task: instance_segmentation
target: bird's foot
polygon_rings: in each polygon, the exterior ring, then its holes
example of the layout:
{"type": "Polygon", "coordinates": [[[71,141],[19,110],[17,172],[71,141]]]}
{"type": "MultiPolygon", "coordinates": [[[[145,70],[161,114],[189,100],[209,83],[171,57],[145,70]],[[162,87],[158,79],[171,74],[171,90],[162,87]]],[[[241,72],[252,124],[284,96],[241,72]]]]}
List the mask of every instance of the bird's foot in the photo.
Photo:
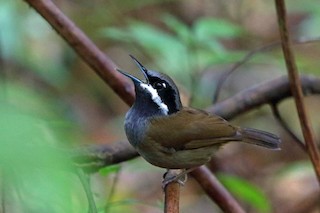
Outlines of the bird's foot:
{"type": "Polygon", "coordinates": [[[186,170],[181,171],[180,169],[176,170],[170,169],[163,175],[162,188],[165,189],[165,187],[169,184],[173,182],[176,182],[183,186],[184,186],[185,182],[186,184],[187,179],[187,175],[186,170]]]}

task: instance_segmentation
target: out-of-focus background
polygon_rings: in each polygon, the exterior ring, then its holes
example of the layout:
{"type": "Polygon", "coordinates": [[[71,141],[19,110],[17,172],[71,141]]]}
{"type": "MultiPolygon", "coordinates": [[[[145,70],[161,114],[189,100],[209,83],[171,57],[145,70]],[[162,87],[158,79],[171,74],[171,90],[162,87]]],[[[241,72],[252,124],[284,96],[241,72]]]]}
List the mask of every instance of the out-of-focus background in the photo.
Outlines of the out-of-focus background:
{"type": "MultiPolygon", "coordinates": [[[[57,151],[56,147],[69,148],[92,144],[106,144],[124,140],[123,121],[128,108],[98,76],[92,71],[39,15],[23,1],[0,0],[0,136],[1,212],[87,212],[87,201],[79,180],[71,171],[73,167],[68,158],[57,151]]],[[[218,78],[251,51],[279,40],[274,2],[261,0],[235,0],[231,1],[209,0],[124,0],[120,1],[94,0],[55,0],[58,7],[86,33],[118,66],[136,76],[143,78],[128,55],[133,54],[148,68],[163,72],[173,77],[179,86],[185,104],[204,109],[212,104],[218,78]]],[[[243,144],[228,144],[219,151],[210,167],[222,182],[242,204],[248,212],[320,212],[315,205],[319,188],[308,157],[274,119],[269,107],[265,106],[235,118],[232,122],[238,125],[266,130],[279,135],[283,139],[282,151],[272,151],[243,144]]],[[[100,212],[162,212],[163,196],[161,185],[163,170],[150,165],[140,158],[107,168],[91,176],[92,189],[100,212]]],[[[228,78],[220,92],[219,101],[227,98],[248,87],[286,74],[280,45],[265,51],[260,51],[228,78]]],[[[292,0],[287,1],[290,32],[294,39],[312,39],[320,36],[320,3],[315,0],[303,1],[292,0]]],[[[209,199],[191,177],[181,192],[181,212],[221,212],[217,206],[209,199]]],[[[298,67],[301,74],[320,75],[320,42],[294,45],[298,67]]],[[[301,132],[292,99],[287,99],[280,103],[280,111],[292,130],[302,139],[301,132]]],[[[306,97],[307,106],[317,136],[320,128],[318,108],[320,101],[318,96],[306,97]]]]}

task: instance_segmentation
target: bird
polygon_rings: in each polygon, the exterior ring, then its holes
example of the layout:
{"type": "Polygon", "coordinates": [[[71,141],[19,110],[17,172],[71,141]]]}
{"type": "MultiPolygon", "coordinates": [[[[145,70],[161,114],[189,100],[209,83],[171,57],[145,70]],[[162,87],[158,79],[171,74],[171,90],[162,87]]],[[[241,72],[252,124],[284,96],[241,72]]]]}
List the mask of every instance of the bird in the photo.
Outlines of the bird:
{"type": "Polygon", "coordinates": [[[122,74],[132,80],[135,90],[135,100],[133,104],[126,114],[124,123],[124,127],[127,138],[130,143],[145,160],[155,166],[168,169],[182,169],[186,170],[206,164],[223,145],[230,142],[242,142],[256,145],[275,150],[279,150],[281,141],[279,137],[271,133],[251,128],[244,128],[233,125],[221,117],[203,110],[190,107],[184,107],[181,101],[179,91],[173,80],[166,74],[146,69],[134,56],[130,56],[143,74],[145,81],[141,80],[127,72],[117,69],[122,74]]]}

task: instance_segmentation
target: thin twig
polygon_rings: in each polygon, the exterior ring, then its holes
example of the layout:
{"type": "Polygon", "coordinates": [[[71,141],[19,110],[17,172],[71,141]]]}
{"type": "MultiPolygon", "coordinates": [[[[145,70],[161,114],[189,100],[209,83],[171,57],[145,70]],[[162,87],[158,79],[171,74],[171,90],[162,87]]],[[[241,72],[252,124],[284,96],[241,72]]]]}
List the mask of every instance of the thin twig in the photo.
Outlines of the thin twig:
{"type": "Polygon", "coordinates": [[[304,144],[294,133],[290,128],[286,122],[283,119],[281,115],[277,106],[277,104],[271,104],[271,108],[274,116],[278,122],[287,133],[292,137],[294,142],[296,142],[296,143],[302,150],[306,151],[306,148],[304,144]]]}
{"type": "Polygon", "coordinates": [[[318,180],[320,185],[320,155],[315,140],[315,138],[310,121],[308,118],[303,97],[302,88],[293,53],[291,49],[291,43],[289,35],[287,26],[286,13],[286,9],[284,0],[275,0],[277,14],[278,20],[278,24],[282,43],[282,48],[288,72],[291,90],[295,101],[302,130],[303,135],[305,140],[305,144],[310,158],[314,167],[318,180]]]}
{"type": "MultiPolygon", "coordinates": [[[[213,103],[215,103],[218,101],[219,95],[223,85],[229,76],[235,72],[239,67],[246,63],[254,56],[259,53],[271,50],[272,49],[281,45],[281,41],[276,41],[271,43],[255,49],[247,53],[241,60],[237,62],[229,69],[223,72],[221,76],[218,78],[217,83],[216,89],[213,96],[213,103]]],[[[293,40],[293,44],[306,44],[310,43],[319,42],[320,38],[315,38],[309,39],[301,38],[293,40]]]]}
{"type": "Polygon", "coordinates": [[[90,180],[87,174],[84,173],[83,170],[79,169],[77,169],[76,172],[77,175],[85,192],[86,196],[88,201],[89,213],[98,213],[98,211],[96,207],[92,191],[91,190],[90,184],[90,180]]]}
{"type": "Polygon", "coordinates": [[[195,178],[202,188],[214,202],[218,204],[221,209],[225,212],[232,213],[246,213],[235,199],[224,187],[218,180],[210,171],[207,167],[203,166],[202,166],[190,172],[194,178],[195,178]]]}
{"type": "Polygon", "coordinates": [[[111,185],[111,187],[109,191],[109,194],[106,201],[106,205],[104,209],[104,213],[106,213],[110,212],[110,205],[112,201],[114,195],[116,191],[116,187],[118,183],[121,170],[121,167],[119,167],[119,170],[117,170],[113,179],[113,181],[111,185]]]}
{"type": "Polygon", "coordinates": [[[275,42],[264,46],[263,46],[251,51],[247,54],[239,61],[232,65],[234,66],[230,67],[232,68],[227,70],[223,73],[222,74],[217,81],[217,84],[215,92],[213,98],[213,103],[216,103],[218,100],[219,95],[223,85],[227,78],[235,71],[241,66],[244,64],[255,55],[260,52],[269,50],[278,45],[279,45],[279,42],[275,42]]]}

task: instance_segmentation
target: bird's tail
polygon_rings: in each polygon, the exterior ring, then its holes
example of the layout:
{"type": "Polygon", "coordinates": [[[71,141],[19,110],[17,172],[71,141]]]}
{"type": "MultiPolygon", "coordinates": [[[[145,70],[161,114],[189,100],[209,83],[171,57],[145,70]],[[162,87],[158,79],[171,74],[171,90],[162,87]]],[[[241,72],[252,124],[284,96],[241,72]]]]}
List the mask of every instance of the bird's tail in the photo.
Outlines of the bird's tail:
{"type": "Polygon", "coordinates": [[[261,146],[271,149],[280,149],[279,144],[280,146],[281,141],[279,137],[275,135],[268,132],[263,131],[255,129],[247,128],[241,128],[240,131],[243,138],[243,142],[244,142],[261,146]]]}

